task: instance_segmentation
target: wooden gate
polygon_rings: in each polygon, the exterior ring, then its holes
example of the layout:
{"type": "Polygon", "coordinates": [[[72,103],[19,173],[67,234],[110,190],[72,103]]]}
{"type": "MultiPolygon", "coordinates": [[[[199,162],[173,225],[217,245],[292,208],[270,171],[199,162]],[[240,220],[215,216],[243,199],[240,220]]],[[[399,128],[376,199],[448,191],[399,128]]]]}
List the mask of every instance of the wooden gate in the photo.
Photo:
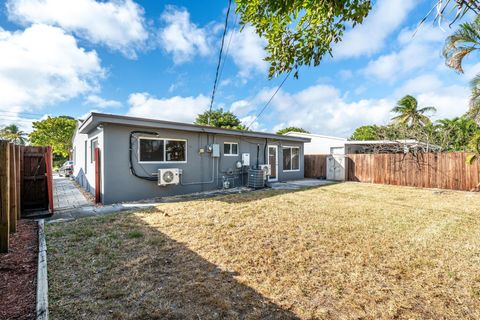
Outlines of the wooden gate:
{"type": "Polygon", "coordinates": [[[22,148],[23,163],[21,176],[23,177],[21,186],[22,212],[22,216],[29,216],[33,211],[46,210],[53,214],[53,188],[52,165],[52,156],[51,147],[38,147],[28,146],[22,148]]]}

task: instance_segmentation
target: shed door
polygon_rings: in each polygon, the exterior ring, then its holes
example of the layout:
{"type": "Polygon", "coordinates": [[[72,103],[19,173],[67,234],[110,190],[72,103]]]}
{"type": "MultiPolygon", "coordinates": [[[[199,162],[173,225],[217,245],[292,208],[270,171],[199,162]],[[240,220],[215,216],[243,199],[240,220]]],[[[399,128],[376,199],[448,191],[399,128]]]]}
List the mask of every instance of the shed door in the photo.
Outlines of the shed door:
{"type": "Polygon", "coordinates": [[[332,155],[327,157],[327,180],[344,181],[345,179],[345,156],[343,155],[332,155]]]}

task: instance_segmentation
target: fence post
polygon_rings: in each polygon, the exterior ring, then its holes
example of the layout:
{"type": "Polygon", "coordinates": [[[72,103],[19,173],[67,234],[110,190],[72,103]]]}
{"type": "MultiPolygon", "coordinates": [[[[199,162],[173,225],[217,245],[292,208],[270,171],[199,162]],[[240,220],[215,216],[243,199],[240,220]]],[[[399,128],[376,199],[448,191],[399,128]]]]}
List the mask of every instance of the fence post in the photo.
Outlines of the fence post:
{"type": "Polygon", "coordinates": [[[15,175],[16,171],[15,146],[12,142],[9,146],[9,153],[10,157],[9,162],[9,180],[10,212],[10,220],[9,225],[10,233],[15,233],[17,226],[17,220],[16,203],[17,205],[16,196],[16,177],[15,175]]]}
{"type": "Polygon", "coordinates": [[[53,174],[52,169],[53,171],[52,164],[53,166],[52,147],[47,145],[45,155],[46,173],[47,183],[48,201],[48,205],[49,213],[52,214],[54,213],[53,192],[53,174]]]}
{"type": "Polygon", "coordinates": [[[9,212],[10,210],[9,199],[10,201],[9,192],[9,145],[8,141],[0,140],[0,252],[4,253],[8,252],[9,242],[9,212]]]}
{"type": "Polygon", "coordinates": [[[21,169],[20,169],[22,161],[21,160],[21,147],[22,146],[18,145],[15,148],[16,154],[15,152],[16,160],[16,170],[15,174],[16,179],[15,183],[16,187],[16,199],[17,203],[16,205],[17,221],[19,221],[21,216],[21,193],[20,182],[21,180],[20,175],[21,169]]]}

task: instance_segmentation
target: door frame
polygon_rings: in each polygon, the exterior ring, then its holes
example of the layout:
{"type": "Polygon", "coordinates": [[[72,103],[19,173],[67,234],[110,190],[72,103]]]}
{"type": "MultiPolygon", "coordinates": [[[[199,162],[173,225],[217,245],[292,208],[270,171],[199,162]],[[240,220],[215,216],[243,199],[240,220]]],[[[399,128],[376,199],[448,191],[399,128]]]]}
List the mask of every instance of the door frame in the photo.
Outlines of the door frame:
{"type": "Polygon", "coordinates": [[[268,154],[267,159],[267,164],[271,165],[270,164],[270,149],[271,147],[275,148],[276,160],[276,168],[275,166],[276,177],[273,179],[270,178],[270,176],[268,176],[268,182],[274,182],[278,181],[279,177],[279,152],[278,145],[268,144],[270,145],[267,145],[268,154]]]}

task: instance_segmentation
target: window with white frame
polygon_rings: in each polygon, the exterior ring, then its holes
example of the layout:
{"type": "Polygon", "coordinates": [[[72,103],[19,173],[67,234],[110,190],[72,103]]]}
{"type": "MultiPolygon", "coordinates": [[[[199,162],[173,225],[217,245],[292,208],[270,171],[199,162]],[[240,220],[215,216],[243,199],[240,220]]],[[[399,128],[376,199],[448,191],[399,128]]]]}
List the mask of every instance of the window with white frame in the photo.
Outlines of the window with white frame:
{"type": "Polygon", "coordinates": [[[238,143],[228,142],[224,142],[224,155],[227,156],[238,156],[238,143]]]}
{"type": "Polygon", "coordinates": [[[296,171],[300,170],[300,165],[299,167],[300,161],[300,156],[299,147],[283,147],[283,171],[296,171]]]}
{"type": "Polygon", "coordinates": [[[90,153],[90,158],[92,164],[95,160],[95,150],[98,146],[98,138],[95,138],[91,140],[90,153]]]}
{"type": "Polygon", "coordinates": [[[139,146],[138,150],[139,156],[139,162],[186,162],[186,152],[187,144],[186,140],[142,137],[138,138],[139,146]]]}

